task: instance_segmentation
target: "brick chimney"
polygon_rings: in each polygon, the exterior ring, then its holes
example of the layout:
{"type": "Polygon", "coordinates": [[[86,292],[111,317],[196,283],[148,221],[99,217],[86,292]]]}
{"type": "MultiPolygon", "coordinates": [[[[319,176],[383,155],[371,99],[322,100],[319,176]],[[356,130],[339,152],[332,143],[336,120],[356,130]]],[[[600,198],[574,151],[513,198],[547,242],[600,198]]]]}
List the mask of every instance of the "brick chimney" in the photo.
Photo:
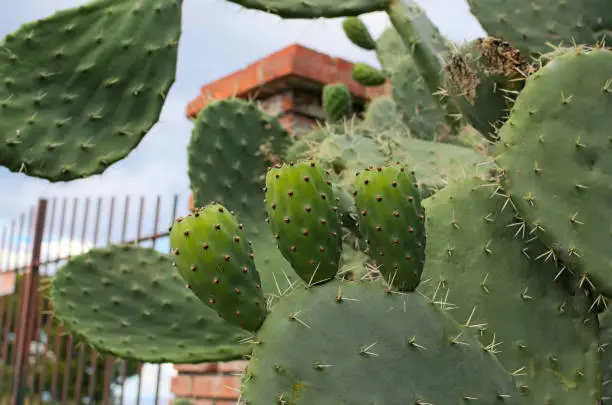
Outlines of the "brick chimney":
{"type": "MultiPolygon", "coordinates": [[[[325,119],[321,100],[323,86],[340,82],[347,85],[353,95],[355,112],[359,113],[363,111],[367,102],[377,96],[391,93],[389,84],[377,87],[365,87],[352,80],[351,75],[353,64],[343,59],[331,57],[302,46],[293,44],[251,64],[243,69],[202,87],[199,95],[187,105],[187,117],[194,118],[209,102],[234,97],[257,101],[262,109],[269,114],[278,117],[282,125],[294,136],[299,136],[302,131],[307,131],[325,119]]],[[[172,379],[172,391],[177,397],[191,400],[196,405],[235,405],[239,396],[240,379],[246,365],[245,360],[221,363],[206,363],[194,365],[174,365],[179,374],[172,379]]],[[[193,210],[193,196],[189,197],[189,209],[193,210]]]]}

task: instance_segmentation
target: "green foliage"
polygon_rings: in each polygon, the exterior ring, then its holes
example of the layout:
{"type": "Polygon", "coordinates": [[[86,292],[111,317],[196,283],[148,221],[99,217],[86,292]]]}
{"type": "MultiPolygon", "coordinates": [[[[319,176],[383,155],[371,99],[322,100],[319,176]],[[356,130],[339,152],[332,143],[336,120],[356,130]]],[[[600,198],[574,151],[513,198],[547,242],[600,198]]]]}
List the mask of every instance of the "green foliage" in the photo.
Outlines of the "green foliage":
{"type": "Polygon", "coordinates": [[[345,33],[348,39],[357,46],[363,49],[368,50],[376,50],[376,42],[371,35],[366,25],[360,18],[356,17],[348,17],[343,21],[342,26],[345,33]]]}
{"type": "Polygon", "coordinates": [[[384,73],[372,66],[364,63],[356,63],[353,68],[352,73],[352,79],[364,86],[379,86],[385,83],[387,79],[384,73]]]}
{"type": "Polygon", "coordinates": [[[176,0],[98,0],[81,7],[61,11],[47,18],[26,24],[0,41],[0,164],[10,170],[56,182],[73,180],[102,173],[114,163],[126,157],[139,143],[158,119],[166,96],[175,79],[178,46],[181,30],[181,6],[176,0]]]}

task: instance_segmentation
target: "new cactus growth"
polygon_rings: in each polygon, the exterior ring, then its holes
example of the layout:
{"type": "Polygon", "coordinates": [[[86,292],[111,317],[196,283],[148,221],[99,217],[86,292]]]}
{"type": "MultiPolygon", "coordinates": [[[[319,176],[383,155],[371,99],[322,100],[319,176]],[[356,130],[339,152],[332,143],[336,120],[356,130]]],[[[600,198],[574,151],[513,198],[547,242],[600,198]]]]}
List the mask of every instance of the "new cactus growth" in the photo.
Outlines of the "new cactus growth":
{"type": "Polygon", "coordinates": [[[170,238],[175,263],[188,288],[199,298],[228,322],[250,331],[256,331],[261,325],[266,315],[266,302],[261,289],[261,280],[255,267],[253,251],[241,224],[233,213],[229,212],[223,205],[213,203],[198,209],[192,214],[176,219],[170,232],[170,238]]]}
{"type": "Polygon", "coordinates": [[[269,222],[281,253],[291,264],[295,272],[305,281],[310,284],[324,282],[334,278],[338,270],[342,246],[340,219],[331,183],[315,162],[311,161],[275,167],[268,172],[266,178],[266,210],[269,222]]]}
{"type": "Polygon", "coordinates": [[[421,203],[420,193],[415,176],[400,165],[366,169],[357,175],[355,181],[355,204],[360,213],[359,223],[361,232],[367,240],[369,247],[368,254],[379,266],[378,268],[389,284],[401,291],[412,291],[418,286],[425,261],[425,251],[426,243],[424,213],[421,203]]]}
{"type": "Polygon", "coordinates": [[[364,63],[358,63],[354,65],[352,72],[352,78],[359,83],[365,86],[377,86],[381,85],[385,83],[387,79],[383,72],[372,66],[364,63]]]}
{"type": "Polygon", "coordinates": [[[357,17],[348,17],[343,21],[342,26],[345,33],[348,39],[356,45],[363,49],[368,50],[376,50],[376,42],[371,35],[367,27],[361,19],[357,17]]]}
{"type": "Polygon", "coordinates": [[[332,124],[340,122],[344,119],[349,117],[352,113],[353,101],[350,91],[346,85],[342,83],[326,85],[323,90],[322,102],[326,117],[326,121],[332,124]]]}

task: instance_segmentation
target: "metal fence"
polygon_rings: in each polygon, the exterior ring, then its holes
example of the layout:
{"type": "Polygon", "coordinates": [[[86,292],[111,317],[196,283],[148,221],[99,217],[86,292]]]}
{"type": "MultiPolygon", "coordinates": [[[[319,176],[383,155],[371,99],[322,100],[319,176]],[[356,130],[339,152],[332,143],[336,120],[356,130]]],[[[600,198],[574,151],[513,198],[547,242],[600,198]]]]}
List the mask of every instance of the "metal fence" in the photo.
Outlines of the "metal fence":
{"type": "Polygon", "coordinates": [[[0,233],[0,405],[46,404],[165,405],[170,401],[168,370],[172,365],[150,365],[102,355],[66,332],[53,316],[47,296],[49,277],[72,256],[96,246],[118,243],[135,242],[165,252],[169,252],[168,226],[176,216],[180,198],[176,194],[168,203],[162,204],[162,197],[147,201],[143,196],[135,201],[129,197],[120,200],[112,197],[40,200],[36,205],[6,226],[0,233]]]}

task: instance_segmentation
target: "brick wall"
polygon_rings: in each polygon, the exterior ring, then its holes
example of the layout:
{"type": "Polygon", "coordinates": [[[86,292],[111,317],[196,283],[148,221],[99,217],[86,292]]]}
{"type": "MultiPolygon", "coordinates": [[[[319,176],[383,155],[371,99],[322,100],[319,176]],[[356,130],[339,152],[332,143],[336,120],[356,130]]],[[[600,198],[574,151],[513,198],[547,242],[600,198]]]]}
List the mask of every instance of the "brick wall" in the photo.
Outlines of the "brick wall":
{"type": "MultiPolygon", "coordinates": [[[[345,60],[329,56],[298,45],[292,45],[258,61],[239,71],[202,87],[198,96],[187,105],[187,116],[192,118],[211,101],[234,97],[256,100],[264,111],[279,118],[282,125],[294,136],[325,120],[321,100],[322,89],[327,84],[341,82],[346,84],[352,92],[355,102],[354,111],[359,112],[363,109],[367,101],[379,95],[391,93],[389,84],[378,87],[365,87],[352,80],[351,75],[353,64],[345,60]]],[[[179,374],[172,379],[172,392],[179,398],[189,399],[196,405],[235,405],[239,396],[240,380],[247,363],[242,361],[219,363],[207,363],[195,365],[174,365],[179,374]]],[[[193,209],[193,197],[189,198],[189,210],[193,209]]]]}

